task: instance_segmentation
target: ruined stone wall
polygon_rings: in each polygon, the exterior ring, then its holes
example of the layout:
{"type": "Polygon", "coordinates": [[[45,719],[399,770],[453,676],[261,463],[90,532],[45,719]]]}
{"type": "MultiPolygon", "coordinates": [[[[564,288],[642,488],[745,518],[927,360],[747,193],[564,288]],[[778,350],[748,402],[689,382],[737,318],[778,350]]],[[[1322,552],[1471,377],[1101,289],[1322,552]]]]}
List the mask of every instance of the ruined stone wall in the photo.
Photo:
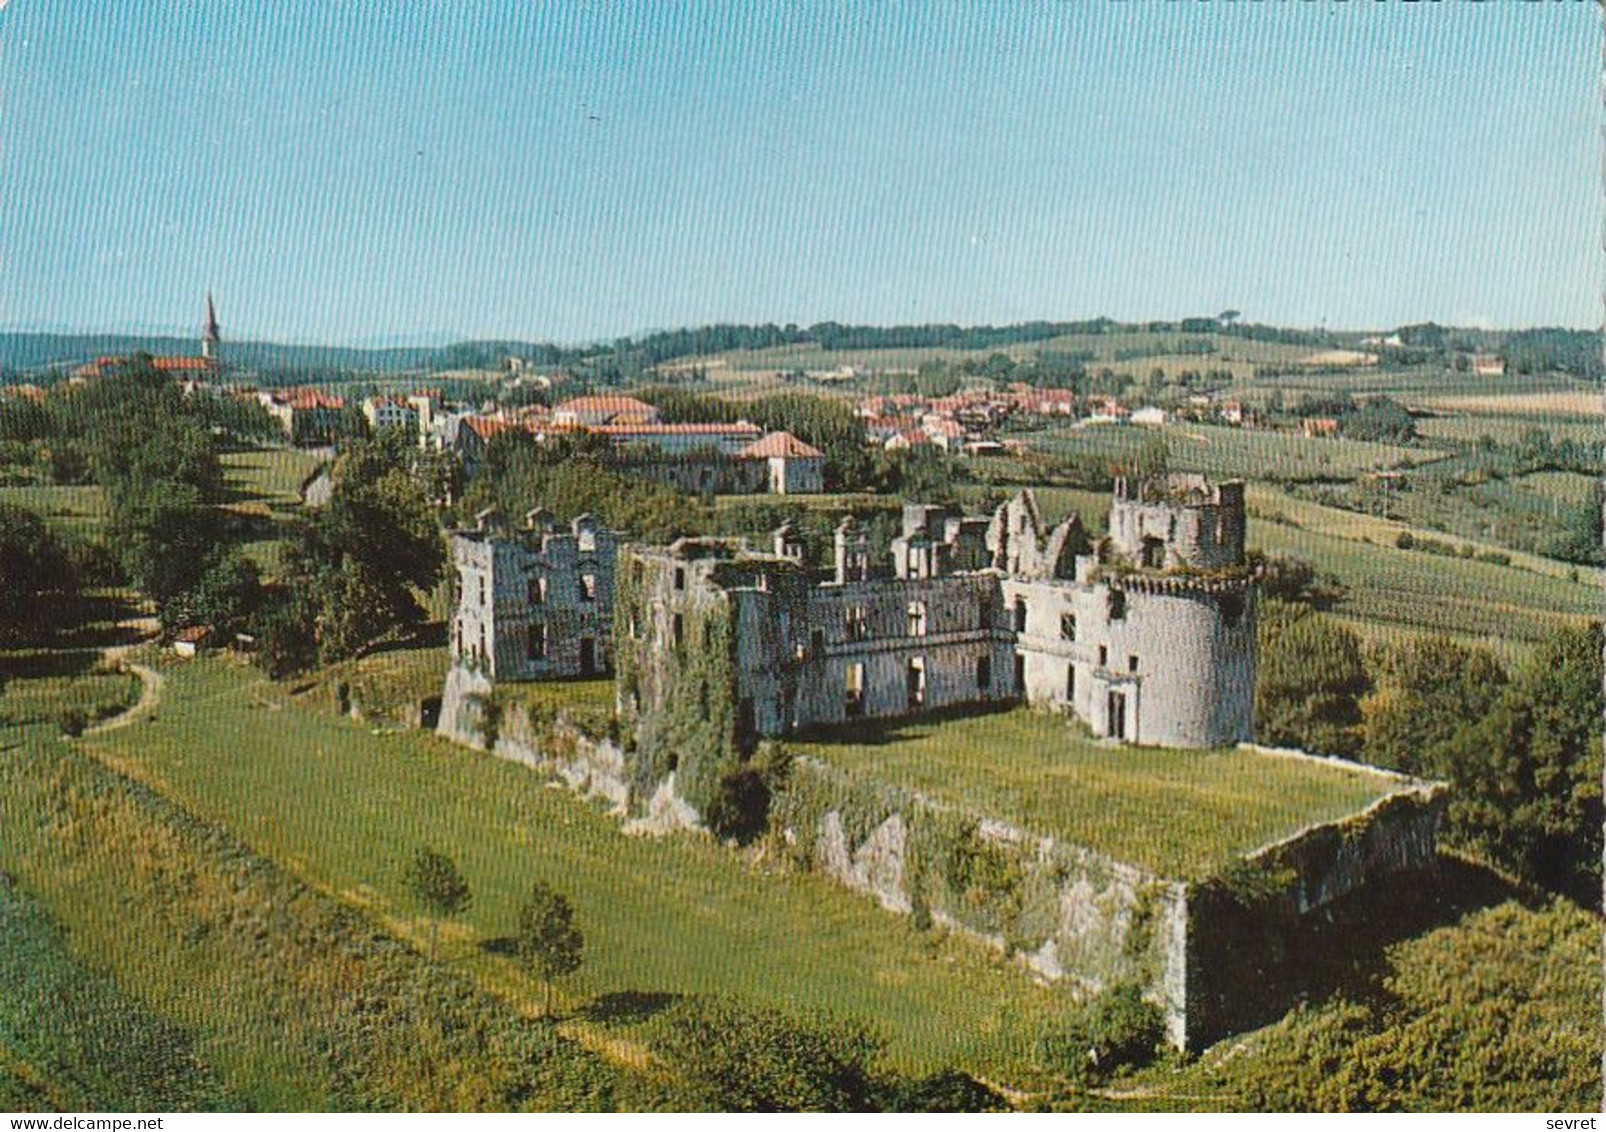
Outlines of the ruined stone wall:
{"type": "Polygon", "coordinates": [[[1109,536],[1115,548],[1135,563],[1143,563],[1145,547],[1152,540],[1163,552],[1163,561],[1144,564],[1166,568],[1222,569],[1243,562],[1246,531],[1243,486],[1239,481],[1210,485],[1201,477],[1170,476],[1164,485],[1146,485],[1136,491],[1136,498],[1116,490],[1109,514],[1109,536]],[[1150,486],[1161,494],[1146,494],[1150,486]]]}
{"type": "Polygon", "coordinates": [[[607,737],[587,735],[560,714],[555,720],[534,720],[522,705],[497,703],[493,684],[480,672],[455,666],[447,675],[437,733],[450,740],[556,776],[579,795],[605,800],[617,815],[626,814],[630,800],[628,768],[622,746],[607,737]]]}
{"type": "Polygon", "coordinates": [[[1417,885],[1427,897],[1435,882],[1437,837],[1447,799],[1444,785],[1402,780],[1401,789],[1350,818],[1314,826],[1248,856],[1240,867],[1190,892],[1186,983],[1188,990],[1188,1040],[1194,1047],[1275,1021],[1308,992],[1314,955],[1321,954],[1330,965],[1351,938],[1358,948],[1374,942],[1368,937],[1380,929],[1368,924],[1370,894],[1392,878],[1395,885],[1417,885]]]}
{"type": "Polygon", "coordinates": [[[904,914],[923,908],[937,924],[980,938],[1013,955],[1041,977],[1089,994],[1122,982],[1137,982],[1165,1014],[1168,1034],[1178,1046],[1187,1041],[1186,887],[1080,847],[937,803],[920,795],[804,758],[793,762],[788,782],[773,811],[772,827],[788,855],[800,866],[816,870],[851,888],[872,896],[888,910],[904,914]]]}
{"type": "Polygon", "coordinates": [[[849,719],[896,716],[964,703],[986,703],[1014,697],[1013,637],[1003,622],[996,575],[987,572],[915,579],[887,579],[812,587],[808,592],[801,620],[793,626],[805,660],[799,687],[798,725],[841,722],[849,719]],[[849,672],[862,672],[863,695],[856,706],[849,703],[849,672]],[[911,664],[923,673],[918,704],[911,701],[911,664]]]}
{"type": "Polygon", "coordinates": [[[617,545],[615,533],[578,523],[573,532],[463,532],[452,537],[453,560],[459,575],[459,598],[452,622],[450,645],[453,661],[481,668],[493,678],[517,680],[580,676],[608,670],[612,665],[612,606],[617,545]]]}

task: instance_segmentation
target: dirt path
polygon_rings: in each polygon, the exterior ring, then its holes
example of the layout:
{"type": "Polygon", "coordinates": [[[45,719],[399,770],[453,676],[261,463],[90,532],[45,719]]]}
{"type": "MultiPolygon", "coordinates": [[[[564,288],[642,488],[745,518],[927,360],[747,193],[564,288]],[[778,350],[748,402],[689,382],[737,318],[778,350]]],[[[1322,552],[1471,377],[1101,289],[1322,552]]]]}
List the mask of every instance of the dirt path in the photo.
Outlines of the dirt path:
{"type": "Polygon", "coordinates": [[[127,644],[112,646],[102,650],[103,660],[109,664],[120,664],[139,677],[142,686],[140,695],[135,703],[121,712],[105,719],[86,729],[84,734],[92,735],[124,727],[153,712],[160,700],[163,676],[153,668],[126,660],[129,654],[160,633],[160,624],[153,616],[119,622],[118,627],[136,630],[142,635],[139,639],[127,644]]]}
{"type": "MultiPolygon", "coordinates": [[[[124,661],[126,667],[140,678],[142,684],[141,693],[137,701],[125,710],[86,729],[85,735],[98,734],[126,726],[151,713],[159,703],[163,678],[159,672],[145,665],[124,661]]],[[[107,650],[109,658],[112,650],[107,650]]]]}

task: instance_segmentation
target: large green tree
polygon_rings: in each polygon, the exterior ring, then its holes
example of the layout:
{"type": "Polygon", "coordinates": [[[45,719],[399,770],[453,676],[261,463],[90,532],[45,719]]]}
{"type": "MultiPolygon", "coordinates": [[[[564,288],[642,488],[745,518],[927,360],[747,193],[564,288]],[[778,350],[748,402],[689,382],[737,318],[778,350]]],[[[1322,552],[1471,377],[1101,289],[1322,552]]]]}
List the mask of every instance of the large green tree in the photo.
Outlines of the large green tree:
{"type": "Polygon", "coordinates": [[[58,609],[77,595],[77,575],[67,549],[40,516],[24,508],[0,502],[0,642],[15,644],[37,642],[54,628],[58,609]]]}
{"type": "Polygon", "coordinates": [[[1361,742],[1359,701],[1370,685],[1357,636],[1349,630],[1311,609],[1270,600],[1263,602],[1258,629],[1258,666],[1256,696],[1256,740],[1270,745],[1297,747],[1311,752],[1349,757],[1359,753],[1361,742]]]}
{"type": "MultiPolygon", "coordinates": [[[[444,545],[432,509],[413,476],[378,444],[359,440],[337,462],[333,470],[334,488],[329,503],[301,521],[284,553],[288,601],[273,617],[274,634],[310,641],[317,656],[325,662],[352,656],[390,632],[421,622],[427,615],[419,597],[437,584],[445,561],[444,545]]],[[[274,648],[274,656],[290,657],[299,650],[274,648]]]]}
{"type": "Polygon", "coordinates": [[[1365,722],[1362,756],[1373,764],[1410,773],[1443,778],[1458,777],[1450,746],[1461,730],[1483,718],[1498,700],[1507,675],[1489,650],[1463,646],[1443,637],[1401,640],[1378,649],[1371,659],[1376,688],[1360,705],[1365,722]]]}
{"type": "Polygon", "coordinates": [[[1567,627],[1540,645],[1480,722],[1461,731],[1445,752],[1455,787],[1448,813],[1448,835],[1522,877],[1596,907],[1600,900],[1602,848],[1602,724],[1606,711],[1602,690],[1602,631],[1599,622],[1585,627],[1567,627]]]}
{"type": "Polygon", "coordinates": [[[566,897],[544,883],[536,882],[519,912],[516,937],[517,954],[525,967],[544,982],[545,990],[544,1015],[551,1017],[554,981],[579,969],[583,958],[584,936],[576,922],[573,908],[566,897]]]}

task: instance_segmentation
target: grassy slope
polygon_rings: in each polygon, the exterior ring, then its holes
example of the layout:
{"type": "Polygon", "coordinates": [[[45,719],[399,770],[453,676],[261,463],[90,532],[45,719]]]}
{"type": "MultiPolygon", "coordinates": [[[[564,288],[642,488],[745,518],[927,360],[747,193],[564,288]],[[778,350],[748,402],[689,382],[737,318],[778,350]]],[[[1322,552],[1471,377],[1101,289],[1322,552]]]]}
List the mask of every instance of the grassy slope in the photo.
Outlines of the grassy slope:
{"type": "Polygon", "coordinates": [[[56,721],[63,712],[74,709],[82,711],[89,722],[116,714],[139,698],[140,682],[133,673],[110,671],[97,667],[93,654],[53,657],[37,654],[0,654],[0,726],[56,721]]]}
{"type": "Polygon", "coordinates": [[[953,1062],[976,1066],[1019,1055],[1061,999],[991,953],[949,940],[935,950],[870,903],[817,878],[770,874],[743,866],[720,846],[695,838],[647,839],[624,836],[617,822],[517,766],[414,732],[377,736],[350,722],[285,707],[279,691],[250,672],[211,661],[169,666],[159,721],[89,740],[85,745],[317,884],[378,914],[397,930],[424,938],[402,889],[403,864],[420,844],[451,851],[475,890],[474,904],[461,923],[442,932],[442,954],[464,965],[489,986],[505,981],[505,964],[479,945],[507,933],[531,881],[542,878],[571,895],[589,940],[586,964],[571,986],[579,996],[624,991],[729,992],[770,1004],[822,1007],[881,1026],[889,1035],[894,1062],[918,1067],[953,1062]]]}
{"type": "Polygon", "coordinates": [[[1088,738],[1079,727],[1055,715],[1019,709],[981,716],[884,724],[867,737],[861,725],[853,737],[796,744],[798,752],[820,756],[839,766],[902,785],[980,813],[1002,817],[1172,877],[1197,879],[1210,874],[1234,855],[1280,839],[1309,824],[1352,814],[1389,791],[1391,784],[1377,776],[1239,750],[1191,751],[1110,746],[1088,738]]]}
{"type": "Polygon", "coordinates": [[[93,485],[62,486],[46,485],[0,487],[0,501],[29,509],[57,527],[83,537],[95,535],[105,524],[109,515],[109,503],[103,490],[93,485]]]}
{"type": "MultiPolygon", "coordinates": [[[[149,790],[136,786],[40,730],[0,732],[7,756],[0,762],[0,863],[55,917],[76,957],[180,1032],[194,1035],[196,1052],[245,1106],[274,1110],[366,1108],[453,1109],[606,1105],[612,1074],[595,1058],[444,968],[428,964],[367,921],[149,790]]],[[[517,1008],[536,997],[530,979],[513,980],[517,1008]]]]}
{"type": "Polygon", "coordinates": [[[234,497],[225,508],[260,525],[260,535],[245,542],[243,547],[265,572],[271,574],[278,570],[282,545],[275,528],[300,506],[298,488],[320,461],[319,457],[300,449],[275,448],[229,453],[221,457],[227,484],[234,497]]]}
{"type": "Polygon", "coordinates": [[[1442,458],[1445,453],[1433,449],[1357,441],[1340,438],[1308,439],[1296,433],[1232,428],[1187,422],[1159,427],[1107,425],[1065,426],[1022,435],[1032,447],[1051,454],[1069,456],[1090,454],[1115,460],[1133,457],[1158,439],[1166,442],[1170,467],[1176,471],[1196,471],[1219,477],[1236,476],[1254,479],[1281,478],[1349,478],[1380,468],[1423,463],[1442,458]]]}

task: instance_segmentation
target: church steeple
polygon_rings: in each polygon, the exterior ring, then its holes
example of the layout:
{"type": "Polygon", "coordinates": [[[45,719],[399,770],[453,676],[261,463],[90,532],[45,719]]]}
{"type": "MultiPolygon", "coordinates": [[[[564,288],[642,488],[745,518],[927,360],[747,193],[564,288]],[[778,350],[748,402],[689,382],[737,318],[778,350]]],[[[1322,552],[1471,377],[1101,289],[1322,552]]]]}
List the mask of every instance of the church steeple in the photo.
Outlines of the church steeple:
{"type": "Polygon", "coordinates": [[[206,306],[206,317],[201,344],[202,357],[209,360],[216,361],[220,340],[219,327],[216,316],[212,296],[208,292],[206,306]]]}

